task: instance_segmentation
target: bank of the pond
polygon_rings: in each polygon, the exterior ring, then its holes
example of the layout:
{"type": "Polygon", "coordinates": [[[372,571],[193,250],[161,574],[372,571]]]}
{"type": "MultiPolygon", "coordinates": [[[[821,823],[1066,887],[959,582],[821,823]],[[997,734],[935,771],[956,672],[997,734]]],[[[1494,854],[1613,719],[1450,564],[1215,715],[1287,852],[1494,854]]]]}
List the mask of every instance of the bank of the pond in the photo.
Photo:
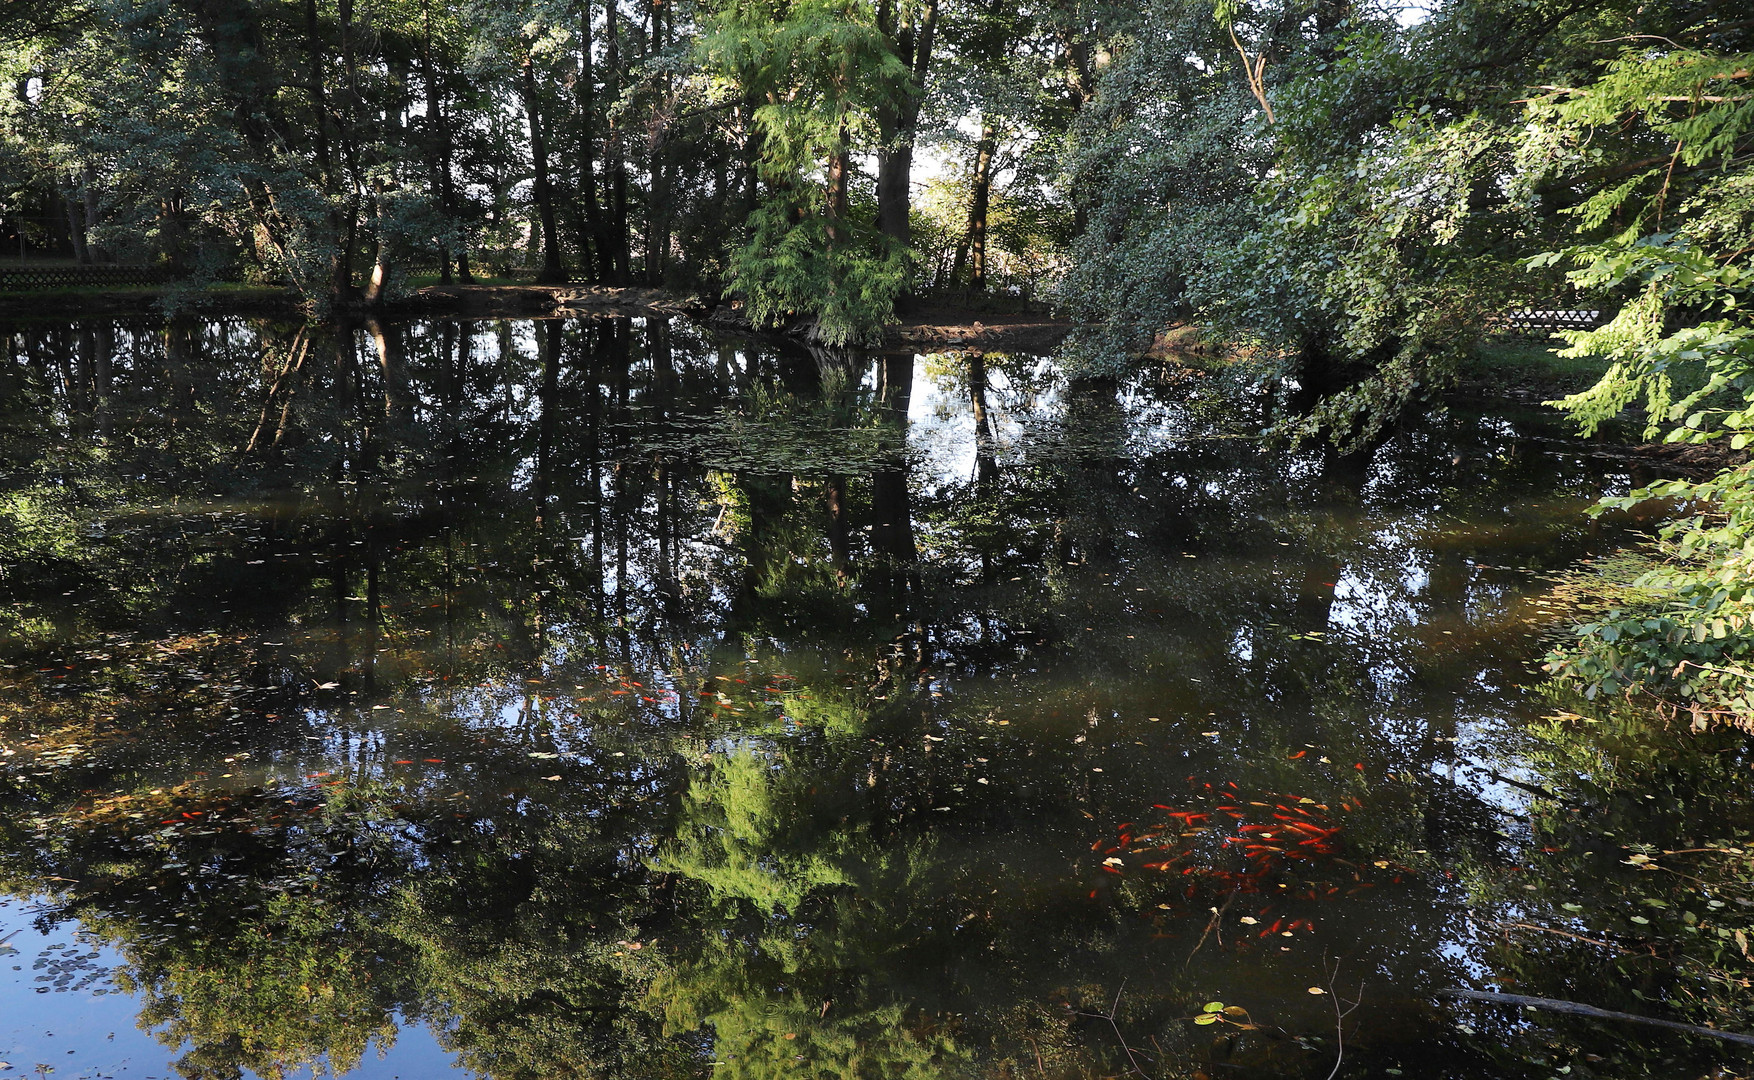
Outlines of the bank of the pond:
{"type": "MultiPolygon", "coordinates": [[[[376,307],[362,308],[359,313],[382,317],[440,316],[529,317],[559,314],[611,313],[634,316],[660,314],[701,314],[705,308],[697,301],[655,288],[588,285],[483,284],[479,285],[432,285],[419,288],[376,307]]],[[[203,288],[169,286],[91,287],[0,293],[0,318],[90,318],[162,313],[171,308],[203,316],[262,315],[306,316],[310,309],[305,297],[290,289],[219,284],[203,288]]]]}
{"type": "MultiPolygon", "coordinates": [[[[553,285],[494,283],[422,286],[380,306],[361,310],[360,314],[387,318],[460,316],[513,318],[596,314],[630,316],[687,315],[720,329],[740,333],[760,332],[745,319],[738,303],[709,304],[698,297],[657,287],[574,284],[553,285]]],[[[0,294],[0,319],[47,319],[90,318],[162,313],[170,308],[214,318],[230,315],[302,317],[310,312],[308,302],[294,290],[222,284],[199,289],[158,286],[69,288],[0,294]]],[[[978,309],[965,306],[925,305],[886,327],[882,346],[930,351],[968,348],[1044,352],[1056,347],[1076,324],[1045,312],[978,309]]],[[[807,337],[802,328],[786,336],[807,337]]]]}

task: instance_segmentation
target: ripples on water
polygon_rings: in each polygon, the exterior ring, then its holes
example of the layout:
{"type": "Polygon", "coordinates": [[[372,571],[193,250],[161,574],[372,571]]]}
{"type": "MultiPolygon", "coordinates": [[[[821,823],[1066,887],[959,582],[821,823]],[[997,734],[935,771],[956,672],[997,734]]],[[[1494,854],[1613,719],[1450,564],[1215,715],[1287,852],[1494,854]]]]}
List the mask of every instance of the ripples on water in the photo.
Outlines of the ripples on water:
{"type": "Polygon", "coordinates": [[[1445,987],[1491,987],[1736,1028],[1747,991],[1722,978],[1754,903],[1733,844],[1749,832],[1741,742],[1674,753],[1667,736],[1629,719],[1556,720],[1532,666],[1554,621],[1543,577],[1613,545],[1583,507],[1638,480],[1534,409],[1460,409],[1401,431],[1361,464],[1261,444],[1259,405],[1186,373],[1072,383],[1032,356],[836,356],[712,338],[688,324],[603,319],[310,328],[254,322],[13,326],[0,395],[0,938],[0,1060],[64,1076],[441,1075],[453,1064],[490,1077],[1289,1077],[1368,1076],[1695,1075],[1736,1051],[1648,1029],[1447,1001],[1445,987]],[[1654,845],[1658,873],[1628,862],[1628,842],[1654,845]]]}

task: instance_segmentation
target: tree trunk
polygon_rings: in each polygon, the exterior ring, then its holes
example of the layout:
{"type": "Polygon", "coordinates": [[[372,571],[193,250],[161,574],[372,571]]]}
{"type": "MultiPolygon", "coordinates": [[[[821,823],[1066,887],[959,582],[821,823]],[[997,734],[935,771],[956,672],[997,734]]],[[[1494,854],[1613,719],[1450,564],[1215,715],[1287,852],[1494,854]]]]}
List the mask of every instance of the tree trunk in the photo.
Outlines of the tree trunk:
{"type": "Polygon", "coordinates": [[[530,135],[533,169],[532,193],[536,204],[541,238],[543,264],[537,278],[537,283],[560,283],[566,281],[566,271],[561,258],[549,172],[548,149],[541,122],[539,102],[532,55],[526,50],[521,67],[522,91],[530,135]]]}
{"type": "Polygon", "coordinates": [[[990,124],[984,124],[977,154],[968,226],[968,239],[971,262],[970,287],[978,293],[986,288],[988,214],[990,202],[991,170],[996,143],[996,132],[990,124]]]}
{"type": "MultiPolygon", "coordinates": [[[[331,231],[328,290],[331,302],[343,307],[352,301],[354,293],[352,268],[353,248],[357,240],[359,201],[357,191],[347,200],[345,209],[339,204],[340,186],[329,123],[339,120],[329,100],[321,30],[316,0],[305,0],[306,43],[308,64],[307,80],[317,121],[313,130],[314,148],[331,231]]],[[[354,83],[350,37],[352,6],[351,0],[342,0],[338,8],[342,51],[350,88],[354,83]]],[[[347,123],[342,122],[336,134],[345,160],[353,164],[347,123]]],[[[348,106],[342,111],[351,117],[353,94],[347,93],[348,106]]]]}
{"type": "MultiPolygon", "coordinates": [[[[1070,105],[1075,118],[1094,97],[1094,73],[1088,42],[1079,37],[1063,38],[1063,54],[1067,67],[1067,81],[1070,92],[1070,105]]],[[[1089,208],[1085,200],[1075,195],[1073,199],[1074,218],[1073,227],[1075,236],[1081,236],[1087,231],[1089,220],[1089,208]]]]}
{"type": "Polygon", "coordinates": [[[392,256],[387,234],[387,221],[383,206],[383,195],[381,183],[374,182],[373,207],[376,224],[374,230],[374,252],[373,265],[363,301],[373,307],[380,306],[386,298],[392,256]]]}
{"type": "Polygon", "coordinates": [[[96,170],[89,164],[82,166],[81,185],[84,224],[87,231],[87,252],[89,261],[93,263],[112,261],[102,248],[91,243],[89,239],[89,230],[98,223],[99,214],[96,170]]]}
{"type": "MultiPolygon", "coordinates": [[[[449,123],[444,111],[443,91],[438,80],[432,54],[432,36],[430,0],[423,5],[424,20],[421,54],[421,71],[426,107],[425,127],[428,141],[429,179],[429,197],[437,204],[446,223],[455,226],[456,216],[450,181],[451,156],[449,123]]],[[[449,246],[443,238],[436,244],[441,284],[452,285],[453,279],[449,246]]]]}
{"type": "Polygon", "coordinates": [[[986,272],[986,245],[988,212],[990,200],[991,168],[996,146],[996,132],[992,124],[983,122],[971,183],[971,193],[968,216],[963,240],[958,246],[950,277],[953,285],[961,281],[965,267],[972,261],[972,271],[969,283],[973,291],[984,291],[986,272]]]}
{"type": "MultiPolygon", "coordinates": [[[[644,241],[644,277],[649,285],[661,284],[669,246],[669,190],[667,140],[668,113],[673,106],[671,81],[667,72],[661,77],[660,102],[648,144],[649,180],[644,241]]],[[[665,6],[661,0],[651,0],[651,53],[655,55],[665,47],[666,27],[665,6]]]]}
{"type": "Polygon", "coordinates": [[[826,196],[826,234],[828,247],[831,252],[838,246],[841,239],[842,224],[847,216],[849,200],[848,184],[850,168],[850,159],[847,149],[848,132],[844,119],[839,128],[838,149],[828,160],[826,172],[827,185],[826,196]]]}
{"type": "Polygon", "coordinates": [[[877,199],[879,232],[906,251],[911,245],[911,170],[914,152],[914,140],[925,89],[938,16],[938,0],[926,0],[916,22],[897,27],[888,2],[884,3],[879,15],[879,27],[894,40],[898,58],[909,68],[910,78],[901,101],[878,112],[881,146],[878,152],[877,199]]]}
{"type": "Polygon", "coordinates": [[[62,200],[67,225],[70,247],[75,261],[83,266],[92,262],[86,238],[86,225],[82,202],[76,193],[70,192],[62,200]]]}
{"type": "MultiPolygon", "coordinates": [[[[627,176],[624,138],[617,119],[611,118],[607,150],[609,227],[613,233],[609,240],[614,284],[626,284],[630,274],[630,259],[627,210],[627,176]]],[[[621,79],[618,0],[606,0],[606,95],[609,101],[619,100],[621,79]]]]}
{"type": "Polygon", "coordinates": [[[595,98],[592,25],[593,9],[590,0],[585,0],[580,19],[580,69],[576,89],[579,126],[577,197],[584,210],[584,227],[580,236],[580,258],[586,273],[597,281],[613,277],[613,260],[607,254],[602,210],[598,201],[595,173],[595,98]]]}
{"type": "Polygon", "coordinates": [[[742,203],[738,219],[746,222],[755,212],[759,205],[759,164],[761,157],[763,135],[753,119],[760,102],[753,94],[746,98],[740,111],[740,120],[745,134],[741,144],[742,158],[742,203]]]}

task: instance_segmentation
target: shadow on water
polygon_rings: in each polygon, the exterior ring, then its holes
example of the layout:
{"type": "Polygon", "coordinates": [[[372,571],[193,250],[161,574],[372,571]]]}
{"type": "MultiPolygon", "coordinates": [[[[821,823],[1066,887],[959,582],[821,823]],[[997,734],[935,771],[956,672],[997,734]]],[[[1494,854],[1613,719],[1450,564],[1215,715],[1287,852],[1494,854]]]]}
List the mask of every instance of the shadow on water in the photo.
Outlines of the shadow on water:
{"type": "Polygon", "coordinates": [[[1737,1049],[1664,1031],[1446,1000],[1446,987],[1494,988],[1746,1031],[1748,763],[1740,740],[1688,744],[1632,717],[1577,718],[1535,692],[1546,576],[1612,544],[1581,509],[1628,484],[1531,411],[1456,412],[1401,430],[1361,463],[1260,444],[1241,406],[1186,378],[1069,382],[1034,356],[816,354],[709,336],[689,324],[600,319],[313,327],[242,321],[13,328],[0,377],[0,864],[2,960],[0,1059],[94,1075],[419,1075],[446,1060],[491,1077],[1518,1077],[1705,1074],[1737,1049]],[[43,1035],[44,994],[70,1036],[43,1035]]]}

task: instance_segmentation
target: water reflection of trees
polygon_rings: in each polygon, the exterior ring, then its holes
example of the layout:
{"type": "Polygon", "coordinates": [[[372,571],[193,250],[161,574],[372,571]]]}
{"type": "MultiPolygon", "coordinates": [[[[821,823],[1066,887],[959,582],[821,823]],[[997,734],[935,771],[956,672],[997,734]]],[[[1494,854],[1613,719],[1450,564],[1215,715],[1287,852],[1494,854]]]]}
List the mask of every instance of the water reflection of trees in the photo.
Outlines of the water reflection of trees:
{"type": "Polygon", "coordinates": [[[1504,864],[1499,812],[1451,775],[1467,724],[1501,715],[1528,648],[1514,609],[1524,583],[1502,565],[1561,565],[1588,541],[1527,510],[1529,492],[1588,498],[1599,481],[1565,457],[1521,458],[1513,434],[1465,417],[1391,440],[1366,471],[1255,446],[1223,403],[1178,385],[1060,382],[1024,357],[936,357],[920,386],[912,356],[814,354],[705,338],[686,325],[605,320],[310,327],[246,321],[13,331],[5,378],[4,687],[9,787],[0,799],[0,871],[8,891],[45,898],[47,918],[82,918],[121,947],[150,1022],[193,1047],[181,1065],[188,1076],[275,1075],[322,1056],[343,1070],[404,1018],[429,1021],[468,1067],[496,1076],[1105,1074],[1124,1060],[1102,1013],[1123,986],[1119,1028],[1166,1076],[1223,1063],[1283,1075],[1329,1068],[1325,1004],[1305,996],[1331,946],[1374,987],[1356,1054],[1386,1068],[1450,1040],[1423,996],[1457,977],[1463,899],[1440,868],[1504,864]],[[1187,793],[1188,776],[1326,802],[1367,797],[1349,844],[1420,872],[1365,902],[1324,907],[1321,937],[1243,954],[1160,881],[1106,873],[1091,841],[1187,793]],[[1185,1017],[1217,995],[1272,1023],[1216,1040],[1185,1017]],[[970,469],[947,474],[931,441],[966,421],[970,469]],[[926,393],[954,423],[908,425],[926,393]]]}

